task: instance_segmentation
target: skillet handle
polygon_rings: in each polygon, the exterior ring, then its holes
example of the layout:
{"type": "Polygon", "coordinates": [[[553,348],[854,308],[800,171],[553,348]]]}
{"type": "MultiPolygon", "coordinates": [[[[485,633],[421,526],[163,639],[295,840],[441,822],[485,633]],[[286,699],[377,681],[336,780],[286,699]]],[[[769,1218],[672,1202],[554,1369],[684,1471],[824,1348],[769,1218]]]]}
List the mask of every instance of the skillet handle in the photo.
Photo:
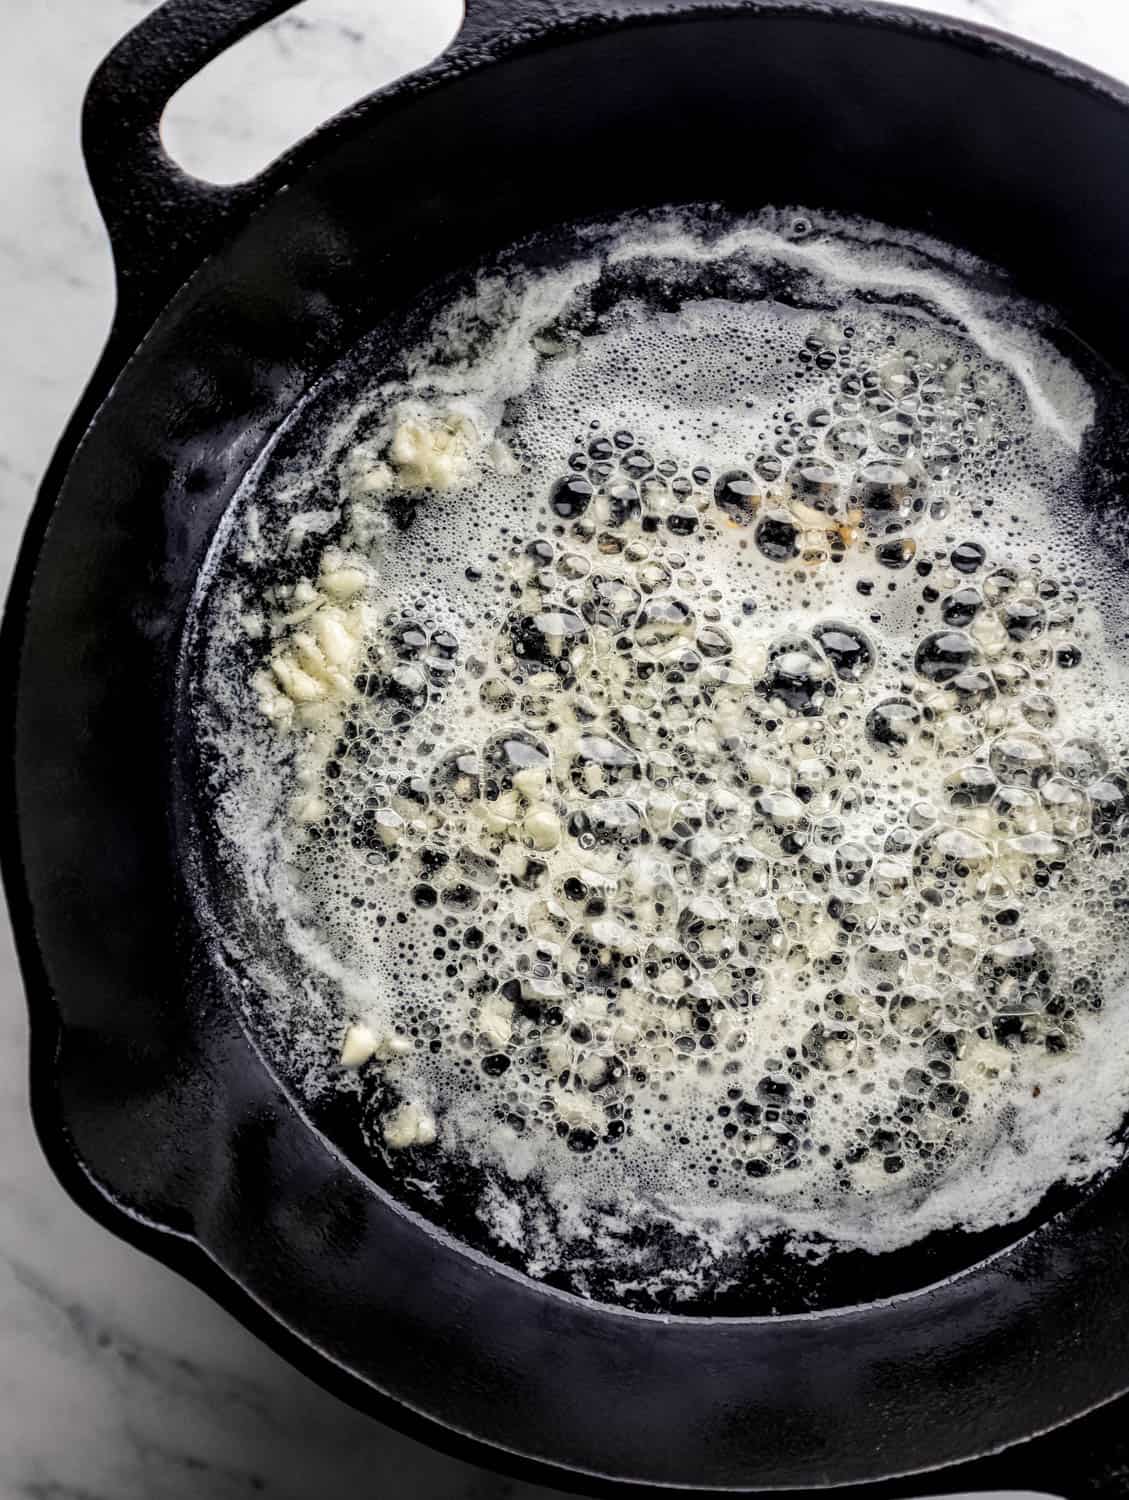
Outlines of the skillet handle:
{"type": "MultiPolygon", "coordinates": [[[[90,80],[82,111],[82,145],[89,178],[112,244],[118,303],[108,353],[132,349],[166,300],[219,241],[233,215],[250,209],[267,195],[270,171],[241,184],[220,186],[186,174],[163,149],[159,123],[169,101],[182,85],[242,37],[292,8],[299,0],[165,0],[112,48],[90,80]]],[[[444,57],[443,66],[453,69],[499,44],[533,37],[552,21],[585,9],[581,0],[467,0],[464,25],[444,57]]],[[[626,0],[609,0],[609,8],[622,7],[626,0]]]]}
{"type": "MultiPolygon", "coordinates": [[[[998,1454],[895,1481],[860,1487],[857,1500],[925,1500],[926,1496],[952,1500],[995,1500],[996,1495],[1019,1493],[1062,1500],[1124,1500],[1129,1491],[1129,1396],[1122,1396],[1049,1432],[1020,1443],[998,1454]]],[[[843,1495],[856,1495],[852,1488],[843,1495]]]]}
{"type": "Polygon", "coordinates": [[[1123,1500],[1129,1490],[1129,1396],[1121,1396],[1081,1417],[983,1462],[989,1472],[978,1477],[978,1486],[987,1489],[1022,1489],[1072,1500],[1123,1500]]]}
{"type": "Polygon", "coordinates": [[[111,240],[117,284],[117,304],[112,342],[136,341],[166,298],[210,250],[233,212],[255,201],[256,182],[221,187],[187,175],[166,153],[160,137],[160,121],[167,103],[182,85],[227,48],[260,25],[290,9],[297,0],[167,0],[125,36],[100,63],[88,87],[82,111],[82,145],[89,178],[111,240]]]}

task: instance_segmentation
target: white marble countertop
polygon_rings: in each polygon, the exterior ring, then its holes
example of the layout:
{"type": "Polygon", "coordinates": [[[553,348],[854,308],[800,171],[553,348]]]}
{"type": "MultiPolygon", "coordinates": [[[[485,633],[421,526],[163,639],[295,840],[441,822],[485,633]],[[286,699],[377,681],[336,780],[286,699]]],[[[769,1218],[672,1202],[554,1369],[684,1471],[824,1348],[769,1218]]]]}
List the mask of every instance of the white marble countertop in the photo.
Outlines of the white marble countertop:
{"type": "MultiPolygon", "coordinates": [[[[459,1500],[549,1495],[439,1456],[351,1411],[293,1371],[190,1285],[108,1235],[73,1206],[53,1180],[34,1140],[28,1110],[23,999],[6,924],[0,928],[0,1479],[0,1500],[218,1500],[254,1494],[285,1500],[348,1494],[459,1500]]],[[[99,57],[153,5],[149,0],[0,0],[6,27],[0,74],[8,127],[0,136],[0,174],[7,206],[0,229],[0,318],[7,329],[0,390],[0,571],[6,581],[39,476],[96,357],[113,309],[110,258],[78,152],[78,114],[83,88],[99,57]]],[[[255,169],[320,119],[441,49],[458,24],[458,0],[312,0],[272,26],[266,46],[224,60],[180,99],[166,130],[171,146],[201,174],[232,181],[255,169]]],[[[931,6],[1009,29],[1129,78],[1129,6],[1122,0],[936,0],[931,6]]]]}

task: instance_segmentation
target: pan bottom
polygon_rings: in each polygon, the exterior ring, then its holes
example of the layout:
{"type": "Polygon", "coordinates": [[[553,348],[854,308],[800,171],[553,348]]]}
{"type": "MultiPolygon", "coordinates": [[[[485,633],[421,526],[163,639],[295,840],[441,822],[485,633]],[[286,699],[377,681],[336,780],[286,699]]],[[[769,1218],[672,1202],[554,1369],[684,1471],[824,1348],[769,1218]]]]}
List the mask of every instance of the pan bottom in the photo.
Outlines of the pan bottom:
{"type": "Polygon", "coordinates": [[[320,1123],[376,1179],[465,1241],[554,1286],[645,1310],[750,1314],[855,1303],[940,1279],[1012,1242],[1115,1164],[1125,1075],[1123,886],[1129,797],[1118,584],[1124,557],[1099,461],[1123,397],[1046,312],[1023,306],[994,274],[951,251],[880,228],[790,212],[741,223],[698,209],[551,236],[507,254],[375,336],[297,410],[247,485],[215,547],[195,625],[201,805],[217,945],[246,978],[247,1023],[320,1123]]]}

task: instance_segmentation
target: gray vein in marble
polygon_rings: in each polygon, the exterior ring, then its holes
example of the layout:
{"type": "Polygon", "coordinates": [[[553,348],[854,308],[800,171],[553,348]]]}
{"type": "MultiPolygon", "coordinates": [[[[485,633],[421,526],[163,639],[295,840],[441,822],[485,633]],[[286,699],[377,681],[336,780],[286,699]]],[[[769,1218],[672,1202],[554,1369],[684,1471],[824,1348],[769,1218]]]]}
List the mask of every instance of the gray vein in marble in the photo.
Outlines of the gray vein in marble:
{"type": "Polygon", "coordinates": [[[208,1500],[243,1500],[250,1495],[262,1495],[267,1488],[267,1479],[261,1473],[245,1471],[201,1458],[152,1441],[137,1445],[145,1472],[150,1495],[166,1492],[171,1484],[175,1491],[196,1489],[197,1494],[205,1484],[208,1500]]]}
{"type": "Polygon", "coordinates": [[[108,1320],[99,1317],[93,1309],[56,1288],[37,1269],[13,1256],[3,1257],[16,1281],[55,1314],[82,1354],[109,1369],[116,1379],[141,1381],[173,1398],[252,1413],[258,1422],[276,1419],[265,1393],[212,1367],[207,1369],[180,1354],[163,1352],[157,1347],[142,1342],[108,1320]]]}
{"type": "Polygon", "coordinates": [[[28,1500],[110,1500],[103,1494],[99,1495],[89,1489],[76,1487],[51,1480],[41,1481],[32,1479],[20,1485],[12,1494],[28,1500]]]}
{"type": "Polygon", "coordinates": [[[365,39],[365,31],[342,22],[335,23],[311,21],[299,14],[287,13],[278,18],[274,24],[276,36],[290,30],[306,33],[316,30],[327,31],[351,43],[362,43],[365,39]]]}
{"type": "Polygon", "coordinates": [[[969,14],[969,19],[981,21],[998,29],[1007,30],[1012,9],[1012,0],[963,0],[963,4],[969,14]]]}

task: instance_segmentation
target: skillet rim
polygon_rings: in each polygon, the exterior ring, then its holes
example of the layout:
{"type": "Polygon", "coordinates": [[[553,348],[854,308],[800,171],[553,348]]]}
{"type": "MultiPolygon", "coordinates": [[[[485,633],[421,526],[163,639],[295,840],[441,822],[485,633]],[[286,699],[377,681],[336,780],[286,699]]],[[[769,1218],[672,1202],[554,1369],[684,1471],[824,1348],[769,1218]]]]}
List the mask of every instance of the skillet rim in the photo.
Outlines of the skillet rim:
{"type": "MultiPolygon", "coordinates": [[[[599,14],[568,2],[545,7],[553,13],[547,30],[537,20],[485,41],[476,27],[430,67],[375,94],[325,124],[272,165],[254,184],[256,194],[224,228],[224,237],[236,235],[248,219],[296,173],[314,166],[320,153],[388,103],[504,61],[528,48],[562,45],[582,35],[629,26],[766,14],[872,24],[1005,55],[1029,67],[1102,94],[1124,109],[1129,108],[1129,88],[1089,67],[974,22],[873,4],[800,3],[784,0],[700,4],[616,4],[599,14]]],[[[82,1208],[114,1233],[194,1282],[308,1374],[307,1355],[318,1367],[315,1379],[333,1389],[328,1357],[285,1330],[218,1266],[199,1242],[175,1229],[154,1225],[112,1199],[93,1180],[70,1140],[54,1067],[63,1028],[53,1004],[36,938],[15,819],[0,830],[0,858],[31,1021],[32,1111],[42,1146],[56,1175],[82,1208]]],[[[148,340],[148,333],[122,362],[112,340],[56,451],[32,511],[11,583],[0,639],[0,669],[7,668],[9,681],[19,680],[25,611],[42,542],[62,483],[103,406],[113,400],[113,387],[148,340]]],[[[460,1434],[386,1395],[378,1399],[395,1407],[394,1425],[412,1433],[459,1456],[490,1460],[506,1451],[483,1439],[460,1434]]],[[[0,725],[0,760],[10,801],[16,804],[15,716],[0,725]]],[[[559,1485],[578,1472],[518,1455],[508,1455],[516,1470],[559,1485]]],[[[358,1404],[355,1391],[342,1389],[336,1393],[371,1411],[376,1393],[372,1386],[338,1370],[347,1386],[362,1385],[365,1399],[358,1404]]],[[[479,3],[479,17],[507,7],[479,3]]],[[[604,1480],[619,1492],[631,1482],[604,1480]]],[[[586,1490],[601,1476],[582,1476],[586,1490]]],[[[153,320],[154,330],[166,315],[163,307],[153,320]]]]}

